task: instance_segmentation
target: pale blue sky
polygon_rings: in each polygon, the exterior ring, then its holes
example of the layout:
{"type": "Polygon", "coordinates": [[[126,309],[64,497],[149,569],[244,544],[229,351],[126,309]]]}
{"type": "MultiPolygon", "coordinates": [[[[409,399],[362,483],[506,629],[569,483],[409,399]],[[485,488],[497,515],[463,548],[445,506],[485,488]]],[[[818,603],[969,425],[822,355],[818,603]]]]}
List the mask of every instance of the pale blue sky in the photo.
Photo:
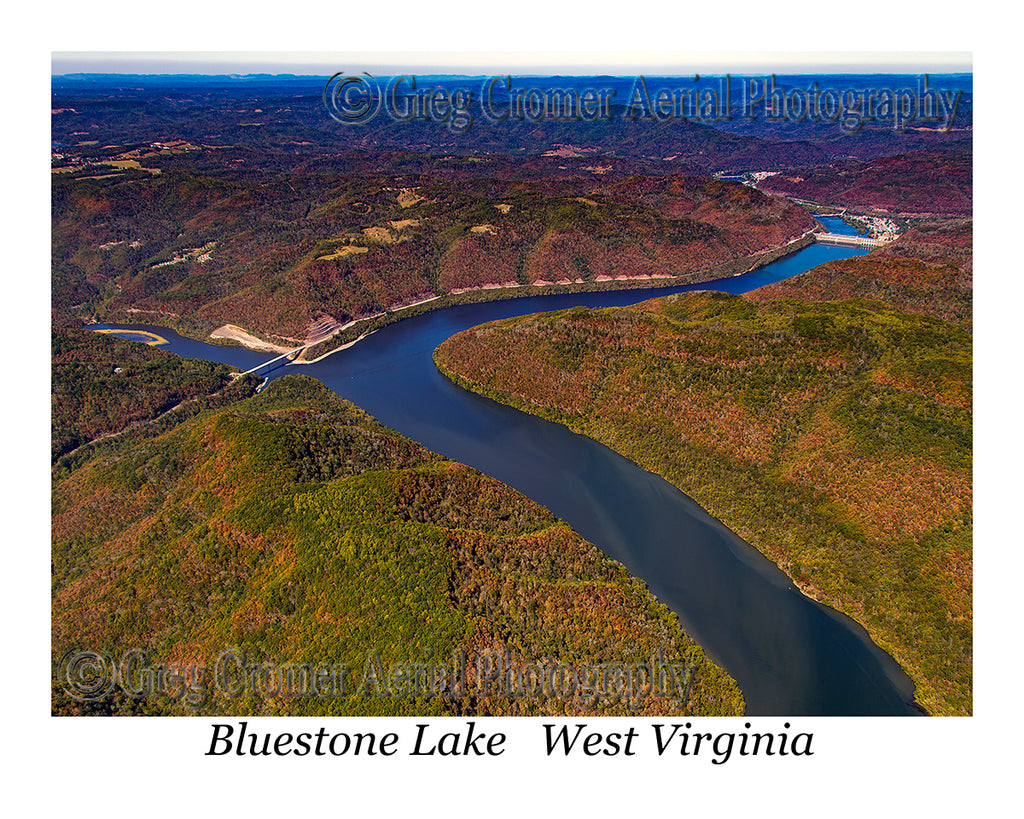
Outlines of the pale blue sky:
{"type": "Polygon", "coordinates": [[[970,52],[539,52],[107,52],[53,52],[51,64],[52,74],[79,73],[204,74],[261,73],[330,74],[340,70],[365,70],[382,74],[416,72],[487,74],[506,71],[517,73],[564,74],[596,73],[629,74],[643,71],[683,75],[698,73],[866,73],[971,72],[972,60],[970,52]]]}

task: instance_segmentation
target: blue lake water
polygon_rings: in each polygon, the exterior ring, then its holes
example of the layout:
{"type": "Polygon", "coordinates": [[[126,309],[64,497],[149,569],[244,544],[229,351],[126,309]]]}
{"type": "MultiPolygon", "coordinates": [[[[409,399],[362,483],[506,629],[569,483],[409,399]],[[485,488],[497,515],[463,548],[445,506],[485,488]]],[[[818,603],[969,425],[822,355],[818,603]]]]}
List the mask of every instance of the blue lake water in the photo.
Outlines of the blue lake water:
{"type": "Polygon", "coordinates": [[[865,230],[846,223],[840,217],[834,216],[820,216],[816,219],[823,224],[829,233],[841,235],[863,236],[867,234],[865,230]]]}

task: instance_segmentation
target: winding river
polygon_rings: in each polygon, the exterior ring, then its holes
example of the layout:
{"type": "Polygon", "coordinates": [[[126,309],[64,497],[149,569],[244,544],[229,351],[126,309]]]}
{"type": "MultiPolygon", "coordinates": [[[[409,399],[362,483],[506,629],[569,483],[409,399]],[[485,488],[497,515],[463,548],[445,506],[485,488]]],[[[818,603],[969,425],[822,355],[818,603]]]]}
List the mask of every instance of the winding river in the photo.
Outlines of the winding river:
{"type": "MultiPolygon", "coordinates": [[[[536,296],[452,307],[397,322],[314,364],[279,366],[269,377],[299,372],[313,376],[390,427],[449,458],[471,465],[539,502],[646,583],[653,593],[677,614],[684,629],[737,680],[746,698],[748,715],[907,715],[921,713],[913,703],[913,684],[895,661],[875,645],[855,621],[804,596],[782,571],[676,488],[598,443],[561,426],[496,403],[455,386],[437,372],[432,359],[433,349],[452,334],[480,323],[524,314],[581,306],[598,308],[632,304],[656,296],[705,288],[740,293],[792,276],[827,261],[865,253],[858,249],[814,245],[752,273],[704,284],[652,289],[536,296]]],[[[163,348],[179,354],[250,368],[272,355],[185,339],[165,329],[136,327],[155,331],[171,342],[163,348]]]]}

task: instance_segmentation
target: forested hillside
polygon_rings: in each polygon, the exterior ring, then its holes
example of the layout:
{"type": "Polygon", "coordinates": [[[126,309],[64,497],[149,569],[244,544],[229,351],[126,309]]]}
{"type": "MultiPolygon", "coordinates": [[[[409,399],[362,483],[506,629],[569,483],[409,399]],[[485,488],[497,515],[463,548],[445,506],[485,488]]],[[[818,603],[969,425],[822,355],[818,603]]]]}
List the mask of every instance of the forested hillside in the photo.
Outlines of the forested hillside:
{"type": "Polygon", "coordinates": [[[83,329],[54,327],[51,331],[51,457],[55,460],[85,443],[118,432],[135,423],[151,419],[185,401],[222,390],[230,383],[230,369],[223,365],[192,359],[185,359],[146,345],[83,329]]]}
{"type": "Polygon", "coordinates": [[[527,285],[545,282],[592,283],[615,277],[658,276],[696,282],[719,274],[723,265],[795,239],[814,226],[810,216],[798,207],[735,183],[685,177],[604,176],[578,168],[558,171],[556,176],[509,180],[482,175],[494,162],[469,172],[443,166],[473,164],[469,161],[421,163],[431,169],[423,174],[361,170],[365,162],[338,163],[339,171],[330,173],[301,164],[295,171],[218,169],[199,171],[196,157],[190,169],[171,167],[156,175],[85,179],[53,174],[54,310],[80,317],[165,324],[201,338],[228,322],[270,339],[305,340],[314,326],[329,327],[438,294],[491,285],[527,285]]]}
{"type": "Polygon", "coordinates": [[[866,209],[870,211],[930,216],[937,214],[971,216],[973,193],[972,157],[969,147],[948,155],[918,153],[880,158],[864,162],[848,159],[776,174],[766,179],[761,185],[764,190],[815,201],[866,209]]]}
{"type": "Polygon", "coordinates": [[[55,477],[53,516],[53,655],[55,666],[70,649],[100,649],[115,658],[142,651],[150,667],[213,666],[228,648],[258,667],[348,665],[353,676],[343,694],[324,697],[265,695],[257,684],[235,699],[210,683],[207,697],[194,704],[170,693],[133,699],[119,689],[97,702],[77,702],[54,679],[54,713],[429,714],[742,713],[742,697],[735,684],[682,632],[675,617],[636,580],[546,511],[499,482],[439,457],[392,432],[310,379],[296,375],[273,382],[264,393],[229,406],[211,409],[155,434],[111,444],[101,454],[55,477]],[[473,658],[506,652],[513,663],[558,662],[582,669],[606,663],[649,663],[652,657],[693,670],[691,690],[628,700],[580,690],[570,696],[512,696],[484,688],[472,675],[473,658]],[[461,650],[472,666],[464,695],[453,699],[419,693],[356,692],[368,658],[376,651],[385,671],[406,665],[448,663],[461,650]]]}
{"type": "Polygon", "coordinates": [[[947,218],[915,221],[896,241],[865,256],[859,256],[828,263],[794,277],[761,288],[749,294],[748,298],[761,301],[784,297],[816,301],[855,298],[878,300],[898,309],[930,315],[967,326],[973,322],[973,229],[971,219],[947,218]]]}
{"type": "Polygon", "coordinates": [[[877,302],[755,301],[725,294],[697,293],[660,298],[633,308],[564,311],[509,320],[464,331],[440,345],[434,357],[442,371],[464,386],[589,435],[671,481],[784,569],[808,593],[854,617],[904,667],[917,686],[916,700],[933,713],[971,713],[972,464],[971,339],[969,331],[931,316],[898,312],[877,302]]]}

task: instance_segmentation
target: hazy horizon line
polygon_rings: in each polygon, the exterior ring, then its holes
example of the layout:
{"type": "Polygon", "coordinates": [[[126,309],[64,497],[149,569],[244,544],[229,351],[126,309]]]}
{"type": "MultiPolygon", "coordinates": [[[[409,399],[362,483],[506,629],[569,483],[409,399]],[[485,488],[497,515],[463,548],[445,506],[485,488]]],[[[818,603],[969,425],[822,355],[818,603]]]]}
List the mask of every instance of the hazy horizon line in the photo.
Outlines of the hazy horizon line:
{"type": "Polygon", "coordinates": [[[264,74],[268,75],[317,76],[362,70],[390,73],[446,74],[471,77],[507,73],[538,76],[560,74],[624,76],[657,72],[661,76],[724,75],[728,73],[845,74],[902,74],[906,73],[973,74],[973,55],[969,52],[693,52],[673,53],[599,52],[551,54],[532,52],[361,52],[355,53],[203,52],[51,52],[51,77],[77,74],[194,75],[203,76],[264,74]]]}

